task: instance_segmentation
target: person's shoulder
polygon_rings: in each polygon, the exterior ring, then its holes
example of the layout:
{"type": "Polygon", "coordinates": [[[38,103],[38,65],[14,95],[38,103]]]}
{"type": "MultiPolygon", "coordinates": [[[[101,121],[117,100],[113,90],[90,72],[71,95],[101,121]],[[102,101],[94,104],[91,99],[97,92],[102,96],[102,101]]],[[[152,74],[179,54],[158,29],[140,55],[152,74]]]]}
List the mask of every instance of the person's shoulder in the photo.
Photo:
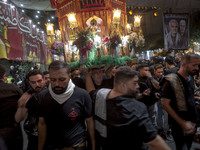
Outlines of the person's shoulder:
{"type": "MultiPolygon", "coordinates": [[[[119,106],[121,106],[117,108],[120,108],[119,111],[123,110],[123,114],[126,114],[130,116],[128,117],[135,118],[133,117],[140,118],[148,115],[147,108],[145,104],[141,102],[140,102],[131,96],[123,95],[125,96],[121,96],[117,97],[117,101],[115,98],[113,102],[113,103],[117,103],[117,105],[111,105],[114,107],[119,106]]],[[[108,99],[107,102],[109,101],[108,99]]]]}
{"type": "Polygon", "coordinates": [[[43,97],[49,92],[48,88],[43,89],[41,92],[40,92],[36,95],[41,98],[42,97],[43,97]]]}
{"type": "Polygon", "coordinates": [[[1,88],[6,88],[8,90],[16,91],[22,94],[22,90],[17,86],[18,85],[12,84],[1,82],[0,87],[1,88]]]}
{"type": "Polygon", "coordinates": [[[75,94],[81,95],[82,94],[89,94],[86,90],[77,86],[75,86],[74,90],[75,94]]]}
{"type": "Polygon", "coordinates": [[[122,101],[122,104],[125,106],[130,105],[128,106],[133,106],[133,107],[137,109],[135,110],[141,110],[143,109],[139,109],[137,108],[141,108],[145,109],[146,107],[147,106],[143,103],[137,100],[135,100],[137,99],[132,96],[126,95],[121,96],[117,97],[118,100],[122,101]]]}

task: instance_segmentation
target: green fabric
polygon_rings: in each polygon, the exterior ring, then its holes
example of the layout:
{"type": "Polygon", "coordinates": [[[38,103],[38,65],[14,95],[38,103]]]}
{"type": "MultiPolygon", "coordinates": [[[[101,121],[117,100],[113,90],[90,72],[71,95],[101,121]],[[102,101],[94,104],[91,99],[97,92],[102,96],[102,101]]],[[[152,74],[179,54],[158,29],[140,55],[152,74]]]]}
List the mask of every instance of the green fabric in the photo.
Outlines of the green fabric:
{"type": "Polygon", "coordinates": [[[81,64],[80,63],[79,61],[74,62],[70,63],[69,62],[70,67],[79,67],[81,65],[85,65],[87,69],[88,69],[95,66],[95,68],[101,68],[103,64],[104,65],[110,65],[123,66],[127,64],[127,62],[132,62],[132,59],[135,58],[138,60],[136,56],[130,56],[132,57],[127,56],[119,57],[114,57],[110,55],[104,55],[100,57],[97,57],[95,54],[96,48],[94,48],[89,52],[89,56],[86,60],[85,63],[81,64]]]}

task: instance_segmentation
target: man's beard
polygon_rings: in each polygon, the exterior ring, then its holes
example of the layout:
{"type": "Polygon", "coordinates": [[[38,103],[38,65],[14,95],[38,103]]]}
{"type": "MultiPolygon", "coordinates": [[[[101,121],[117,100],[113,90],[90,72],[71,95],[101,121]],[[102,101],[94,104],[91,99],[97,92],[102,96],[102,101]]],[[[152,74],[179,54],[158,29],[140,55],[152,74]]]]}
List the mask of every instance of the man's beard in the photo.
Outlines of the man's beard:
{"type": "Polygon", "coordinates": [[[53,87],[52,89],[55,94],[61,94],[65,92],[67,88],[67,86],[63,88],[64,87],[55,86],[57,87],[53,87]]]}
{"type": "Polygon", "coordinates": [[[39,87],[37,86],[34,90],[35,93],[40,93],[38,92],[42,91],[43,87],[39,87]]]}
{"type": "Polygon", "coordinates": [[[198,74],[198,70],[191,70],[193,71],[189,71],[188,74],[192,76],[197,75],[198,74]]]}
{"type": "Polygon", "coordinates": [[[137,93],[137,91],[134,91],[129,89],[127,93],[127,95],[129,95],[135,97],[136,97],[137,93]]]}

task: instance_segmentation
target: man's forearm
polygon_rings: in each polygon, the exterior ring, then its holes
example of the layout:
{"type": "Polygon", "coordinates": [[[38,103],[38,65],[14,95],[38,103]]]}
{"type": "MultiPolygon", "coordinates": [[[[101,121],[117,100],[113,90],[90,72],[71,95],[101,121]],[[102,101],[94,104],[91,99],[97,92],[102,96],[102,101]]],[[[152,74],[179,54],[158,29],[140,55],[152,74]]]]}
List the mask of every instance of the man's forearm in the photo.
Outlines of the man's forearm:
{"type": "Polygon", "coordinates": [[[153,140],[147,143],[147,144],[151,150],[171,150],[171,149],[159,135],[157,135],[157,137],[153,140]]]}
{"type": "Polygon", "coordinates": [[[152,77],[149,78],[154,88],[159,89],[160,89],[159,82],[152,77]]]}
{"type": "Polygon", "coordinates": [[[46,132],[47,132],[46,128],[46,124],[42,121],[42,123],[39,119],[38,128],[38,150],[43,150],[44,148],[45,143],[46,139],[46,132]]]}
{"type": "Polygon", "coordinates": [[[163,107],[170,116],[181,126],[183,124],[184,120],[180,117],[178,115],[172,108],[169,104],[169,102],[166,103],[166,101],[171,101],[169,100],[168,100],[164,98],[162,100],[163,107]]]}
{"type": "Polygon", "coordinates": [[[95,90],[94,84],[90,75],[86,75],[85,78],[86,85],[86,89],[88,92],[89,93],[94,90],[95,90]]]}
{"type": "Polygon", "coordinates": [[[15,121],[18,123],[25,119],[27,112],[27,108],[23,107],[18,107],[18,108],[15,114],[15,121]]]}
{"type": "Polygon", "coordinates": [[[92,150],[95,150],[95,139],[94,126],[94,122],[93,117],[88,118],[86,119],[88,128],[88,132],[90,137],[92,146],[92,150]]]}

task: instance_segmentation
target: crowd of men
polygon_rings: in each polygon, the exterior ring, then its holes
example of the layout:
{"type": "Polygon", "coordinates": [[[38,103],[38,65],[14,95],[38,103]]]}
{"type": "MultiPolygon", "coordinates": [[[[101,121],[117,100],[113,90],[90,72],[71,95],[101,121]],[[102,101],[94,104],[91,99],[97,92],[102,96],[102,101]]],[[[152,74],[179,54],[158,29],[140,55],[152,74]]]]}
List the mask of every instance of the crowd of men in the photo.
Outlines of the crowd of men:
{"type": "Polygon", "coordinates": [[[177,53],[174,57],[168,56],[164,59],[152,59],[152,62],[142,61],[135,64],[129,62],[130,66],[121,66],[91,67],[88,71],[83,65],[79,68],[70,68],[68,64],[60,61],[55,61],[50,64],[48,71],[42,72],[38,69],[29,70],[26,77],[27,86],[24,92],[14,84],[8,84],[6,78],[6,69],[0,64],[0,150],[22,150],[24,143],[22,133],[23,130],[27,134],[28,142],[27,150],[121,150],[125,149],[146,150],[190,150],[197,128],[200,124],[200,116],[198,107],[200,100],[200,95],[197,94],[200,86],[199,77],[200,56],[192,53],[185,54],[177,53]],[[21,121],[25,121],[21,128],[20,124],[21,121]]]}

